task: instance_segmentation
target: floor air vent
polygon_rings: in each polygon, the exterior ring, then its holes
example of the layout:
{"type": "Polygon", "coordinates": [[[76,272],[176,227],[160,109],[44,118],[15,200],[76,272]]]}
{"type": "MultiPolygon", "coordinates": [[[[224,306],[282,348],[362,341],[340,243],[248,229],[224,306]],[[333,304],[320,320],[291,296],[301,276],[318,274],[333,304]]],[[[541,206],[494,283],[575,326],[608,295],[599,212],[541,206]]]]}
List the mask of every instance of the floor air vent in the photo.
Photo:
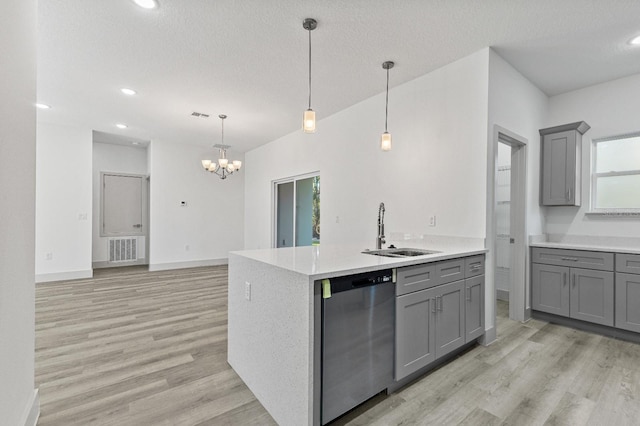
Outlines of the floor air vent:
{"type": "Polygon", "coordinates": [[[137,238],[113,238],[109,240],[109,262],[124,262],[137,260],[137,238]]]}

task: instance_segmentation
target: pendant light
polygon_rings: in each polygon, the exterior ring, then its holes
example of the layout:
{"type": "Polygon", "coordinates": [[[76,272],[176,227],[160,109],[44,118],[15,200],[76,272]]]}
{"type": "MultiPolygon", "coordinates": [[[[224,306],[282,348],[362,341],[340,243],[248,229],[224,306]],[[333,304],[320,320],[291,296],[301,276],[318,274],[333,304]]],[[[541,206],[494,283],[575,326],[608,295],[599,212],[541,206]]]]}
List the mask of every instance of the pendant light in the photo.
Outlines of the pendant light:
{"type": "Polygon", "coordinates": [[[303,118],[303,131],[306,133],[315,133],[316,127],[315,111],[311,110],[311,31],[317,27],[317,20],[310,18],[306,18],[303,22],[303,28],[308,31],[309,39],[309,82],[308,109],[304,111],[303,118]]]}
{"type": "Polygon", "coordinates": [[[384,151],[390,151],[392,146],[392,139],[391,135],[388,131],[388,108],[389,86],[389,70],[394,67],[394,62],[390,61],[387,61],[382,64],[382,68],[386,70],[386,91],[385,114],[385,128],[384,132],[381,136],[380,144],[380,148],[384,151]]]}
{"type": "Polygon", "coordinates": [[[222,113],[219,117],[222,123],[221,144],[216,144],[212,147],[219,149],[219,157],[217,162],[207,159],[201,161],[203,168],[207,171],[216,174],[222,179],[226,179],[228,176],[241,169],[242,165],[242,161],[235,160],[230,163],[226,156],[226,151],[230,146],[224,144],[224,120],[228,117],[222,113]]]}

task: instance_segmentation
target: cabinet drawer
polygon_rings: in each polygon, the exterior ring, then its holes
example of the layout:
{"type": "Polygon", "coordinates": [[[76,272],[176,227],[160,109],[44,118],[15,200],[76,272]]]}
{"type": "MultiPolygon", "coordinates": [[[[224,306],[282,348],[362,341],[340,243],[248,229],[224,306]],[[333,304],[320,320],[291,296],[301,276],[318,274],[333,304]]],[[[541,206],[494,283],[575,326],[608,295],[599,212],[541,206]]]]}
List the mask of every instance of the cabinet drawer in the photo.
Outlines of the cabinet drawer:
{"type": "Polygon", "coordinates": [[[457,259],[446,261],[436,263],[435,273],[437,284],[443,284],[460,280],[464,279],[465,275],[465,258],[460,258],[462,259],[457,259]]]}
{"type": "Polygon", "coordinates": [[[576,250],[559,249],[534,247],[532,251],[532,262],[537,263],[599,270],[609,271],[613,271],[614,263],[613,253],[600,252],[576,250]]]}
{"type": "Polygon", "coordinates": [[[640,255],[628,254],[616,254],[616,272],[621,272],[633,274],[640,274],[640,255]]]}
{"type": "Polygon", "coordinates": [[[430,264],[425,264],[399,268],[397,269],[396,294],[398,296],[429,288],[439,284],[437,281],[435,272],[436,268],[434,263],[428,263],[430,264]]]}
{"type": "Polygon", "coordinates": [[[478,255],[480,256],[476,256],[470,257],[465,259],[465,278],[469,278],[475,276],[484,275],[485,271],[485,261],[483,255],[478,255]]]}

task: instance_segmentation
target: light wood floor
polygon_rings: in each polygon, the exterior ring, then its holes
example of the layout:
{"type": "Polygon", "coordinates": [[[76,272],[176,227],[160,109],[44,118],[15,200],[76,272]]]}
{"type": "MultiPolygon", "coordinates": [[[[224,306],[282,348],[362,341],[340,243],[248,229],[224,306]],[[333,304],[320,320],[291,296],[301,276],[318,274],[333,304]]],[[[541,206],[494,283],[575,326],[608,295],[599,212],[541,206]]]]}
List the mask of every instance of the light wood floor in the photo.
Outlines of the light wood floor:
{"type": "MultiPolygon", "coordinates": [[[[41,406],[39,425],[271,425],[276,424],[226,362],[227,317],[226,302],[226,266],[150,273],[138,268],[97,271],[93,279],[40,284],[36,288],[36,386],[40,388],[41,406]]],[[[535,320],[522,324],[508,320],[507,304],[498,302],[498,341],[487,347],[478,346],[420,380],[389,396],[381,395],[333,423],[340,425],[640,425],[640,346],[535,320]]]]}

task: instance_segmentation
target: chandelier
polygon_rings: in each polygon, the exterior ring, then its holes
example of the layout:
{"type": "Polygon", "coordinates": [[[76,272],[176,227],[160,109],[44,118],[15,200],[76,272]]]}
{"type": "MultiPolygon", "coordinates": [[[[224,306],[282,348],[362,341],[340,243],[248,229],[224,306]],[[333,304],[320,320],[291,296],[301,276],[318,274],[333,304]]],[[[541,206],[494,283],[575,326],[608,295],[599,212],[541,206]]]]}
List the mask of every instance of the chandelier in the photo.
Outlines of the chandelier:
{"type": "Polygon", "coordinates": [[[226,151],[230,146],[224,144],[224,120],[228,117],[222,113],[219,117],[221,120],[222,125],[221,140],[222,143],[213,145],[213,147],[219,149],[219,157],[217,162],[207,159],[201,161],[203,167],[206,171],[217,174],[221,179],[225,179],[236,171],[240,170],[242,166],[242,162],[237,160],[230,162],[226,157],[226,151]]]}

